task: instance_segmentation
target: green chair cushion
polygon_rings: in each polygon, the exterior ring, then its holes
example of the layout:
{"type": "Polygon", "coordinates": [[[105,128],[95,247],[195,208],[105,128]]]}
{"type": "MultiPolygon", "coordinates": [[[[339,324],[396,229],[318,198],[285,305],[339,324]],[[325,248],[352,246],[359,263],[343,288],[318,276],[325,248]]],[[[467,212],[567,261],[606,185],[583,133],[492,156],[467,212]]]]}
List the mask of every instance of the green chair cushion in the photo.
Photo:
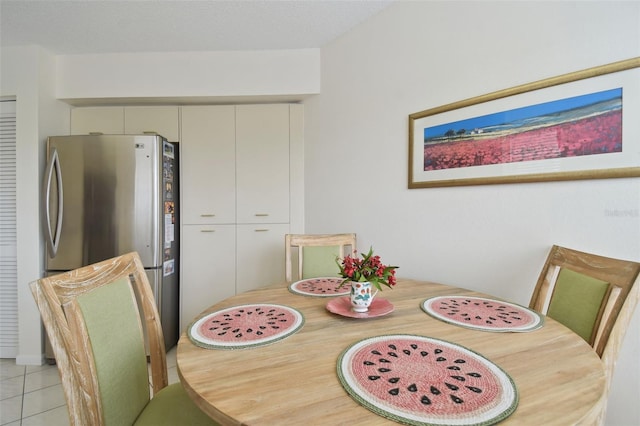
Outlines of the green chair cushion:
{"type": "Polygon", "coordinates": [[[166,426],[187,425],[191,426],[208,425],[214,425],[218,424],[197,407],[187,394],[180,383],[175,383],[164,388],[155,396],[151,400],[145,409],[138,418],[135,423],[136,426],[166,426]]]}
{"type": "Polygon", "coordinates": [[[132,425],[150,399],[149,380],[145,348],[139,315],[130,283],[127,278],[122,278],[78,297],[77,301],[84,317],[95,361],[105,425],[132,425]]]}
{"type": "Polygon", "coordinates": [[[336,257],[338,257],[340,248],[339,246],[309,246],[305,247],[302,247],[303,261],[302,274],[302,279],[318,277],[337,277],[339,274],[339,268],[336,262],[336,257]]]}
{"type": "Polygon", "coordinates": [[[588,342],[590,341],[594,326],[609,285],[607,282],[564,268],[562,268],[558,276],[548,310],[547,315],[568,327],[588,342]]]}

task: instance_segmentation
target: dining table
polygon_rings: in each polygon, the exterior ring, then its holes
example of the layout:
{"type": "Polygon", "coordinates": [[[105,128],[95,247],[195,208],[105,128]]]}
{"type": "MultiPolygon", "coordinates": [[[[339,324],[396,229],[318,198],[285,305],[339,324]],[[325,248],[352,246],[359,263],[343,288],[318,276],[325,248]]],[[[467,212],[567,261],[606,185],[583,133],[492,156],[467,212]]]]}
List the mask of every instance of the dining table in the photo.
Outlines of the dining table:
{"type": "MultiPolygon", "coordinates": [[[[357,314],[349,309],[349,296],[338,290],[334,293],[314,294],[303,280],[293,284],[279,283],[239,294],[214,304],[199,315],[181,335],[177,347],[177,367],[180,380],[191,399],[213,419],[223,425],[324,425],[453,424],[558,425],[595,424],[606,402],[605,370],[599,357],[586,341],[555,320],[533,312],[534,325],[514,330],[468,325],[447,319],[466,314],[459,303],[475,302],[495,308],[500,304],[526,315],[531,313],[527,307],[476,291],[427,281],[398,278],[395,287],[377,292],[369,313],[357,314]],[[450,394],[442,406],[450,417],[413,417],[376,403],[399,393],[412,400],[401,404],[429,405],[432,410],[443,393],[450,394]],[[232,342],[264,329],[255,322],[232,323],[234,318],[256,321],[259,315],[271,315],[268,328],[288,327],[289,332],[261,343],[236,345],[232,342]],[[417,391],[415,383],[424,388],[424,383],[446,358],[447,368],[462,370],[443,379],[442,384],[417,391]],[[488,398],[492,389],[491,398],[503,398],[489,408],[475,405],[466,418],[458,416],[473,398],[488,398]],[[395,367],[404,369],[396,375],[413,382],[401,388],[390,383],[401,379],[366,369],[388,372],[395,367]],[[386,345],[381,356],[377,350],[368,348],[377,344],[386,345]],[[217,335],[234,337],[217,343],[217,335]],[[407,344],[397,349],[394,339],[407,344]]],[[[488,324],[508,317],[482,313],[474,316],[488,324]]]]}

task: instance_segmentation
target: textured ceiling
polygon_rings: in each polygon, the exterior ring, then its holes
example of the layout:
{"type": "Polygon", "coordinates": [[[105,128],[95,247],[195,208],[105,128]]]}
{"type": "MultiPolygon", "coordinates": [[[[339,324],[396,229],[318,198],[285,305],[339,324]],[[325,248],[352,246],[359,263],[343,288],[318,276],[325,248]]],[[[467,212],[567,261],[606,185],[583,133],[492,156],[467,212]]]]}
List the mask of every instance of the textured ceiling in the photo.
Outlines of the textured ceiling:
{"type": "Polygon", "coordinates": [[[318,48],[343,34],[388,6],[394,0],[234,0],[206,0],[202,1],[180,0],[163,1],[153,0],[104,1],[100,0],[66,1],[59,0],[37,1],[26,0],[16,1],[0,0],[0,46],[39,45],[56,54],[71,54],[131,52],[248,50],[318,48]]]}

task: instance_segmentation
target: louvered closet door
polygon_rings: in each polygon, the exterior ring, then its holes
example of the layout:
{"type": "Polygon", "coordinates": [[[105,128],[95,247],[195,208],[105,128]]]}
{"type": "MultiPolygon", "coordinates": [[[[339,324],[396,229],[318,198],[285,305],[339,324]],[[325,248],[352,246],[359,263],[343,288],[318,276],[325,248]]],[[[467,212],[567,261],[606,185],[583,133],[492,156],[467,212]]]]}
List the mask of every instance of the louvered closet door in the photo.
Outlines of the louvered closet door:
{"type": "Polygon", "coordinates": [[[16,223],[16,101],[0,101],[0,358],[16,358],[18,349],[17,280],[16,223]]]}

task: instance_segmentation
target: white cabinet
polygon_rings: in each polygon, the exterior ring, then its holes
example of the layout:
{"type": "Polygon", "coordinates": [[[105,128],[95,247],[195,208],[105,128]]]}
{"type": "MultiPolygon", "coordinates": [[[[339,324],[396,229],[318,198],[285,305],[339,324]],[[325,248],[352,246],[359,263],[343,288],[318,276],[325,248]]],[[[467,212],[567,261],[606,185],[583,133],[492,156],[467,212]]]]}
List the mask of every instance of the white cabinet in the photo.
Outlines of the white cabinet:
{"type": "Polygon", "coordinates": [[[245,105],[236,107],[236,133],[237,223],[289,223],[289,215],[290,193],[289,188],[290,114],[289,105],[245,105]]]}
{"type": "Polygon", "coordinates": [[[181,312],[180,330],[184,331],[195,317],[213,304],[236,294],[235,284],[236,280],[235,246],[236,230],[235,225],[182,225],[181,269],[181,312]]]}
{"type": "Polygon", "coordinates": [[[237,253],[236,292],[240,293],[276,283],[284,283],[285,277],[285,265],[284,246],[285,234],[289,233],[289,224],[246,224],[237,226],[237,253]]]}
{"type": "Polygon", "coordinates": [[[84,107],[82,108],[75,108],[71,110],[71,135],[84,135],[93,133],[112,134],[124,134],[124,107],[84,107]]]}
{"type": "Polygon", "coordinates": [[[284,284],[284,236],[289,232],[303,232],[303,194],[304,182],[303,155],[303,105],[274,104],[270,105],[209,106],[181,106],[181,162],[182,278],[182,327],[205,308],[231,295],[279,282],[284,284]],[[192,229],[227,227],[233,228],[235,233],[235,246],[214,256],[202,241],[204,237],[192,229]],[[197,279],[213,276],[221,263],[234,266],[234,277],[229,274],[216,278],[216,292],[210,289],[204,293],[197,279]],[[206,301],[199,298],[201,294],[207,294],[206,301]],[[190,259],[191,254],[199,261],[190,259]]]}
{"type": "Polygon", "coordinates": [[[148,106],[144,107],[124,107],[124,134],[138,134],[153,133],[161,135],[169,141],[174,142],[180,141],[179,134],[179,107],[175,106],[148,106]]]}
{"type": "Polygon", "coordinates": [[[181,120],[182,131],[181,150],[182,223],[189,224],[220,223],[236,223],[236,199],[235,122],[235,108],[231,106],[183,106],[181,120]]]}
{"type": "Polygon", "coordinates": [[[133,134],[156,133],[162,135],[168,140],[174,142],[179,142],[179,106],[146,106],[144,107],[87,107],[75,108],[71,110],[71,135],[95,133],[110,134],[133,134]]]}

